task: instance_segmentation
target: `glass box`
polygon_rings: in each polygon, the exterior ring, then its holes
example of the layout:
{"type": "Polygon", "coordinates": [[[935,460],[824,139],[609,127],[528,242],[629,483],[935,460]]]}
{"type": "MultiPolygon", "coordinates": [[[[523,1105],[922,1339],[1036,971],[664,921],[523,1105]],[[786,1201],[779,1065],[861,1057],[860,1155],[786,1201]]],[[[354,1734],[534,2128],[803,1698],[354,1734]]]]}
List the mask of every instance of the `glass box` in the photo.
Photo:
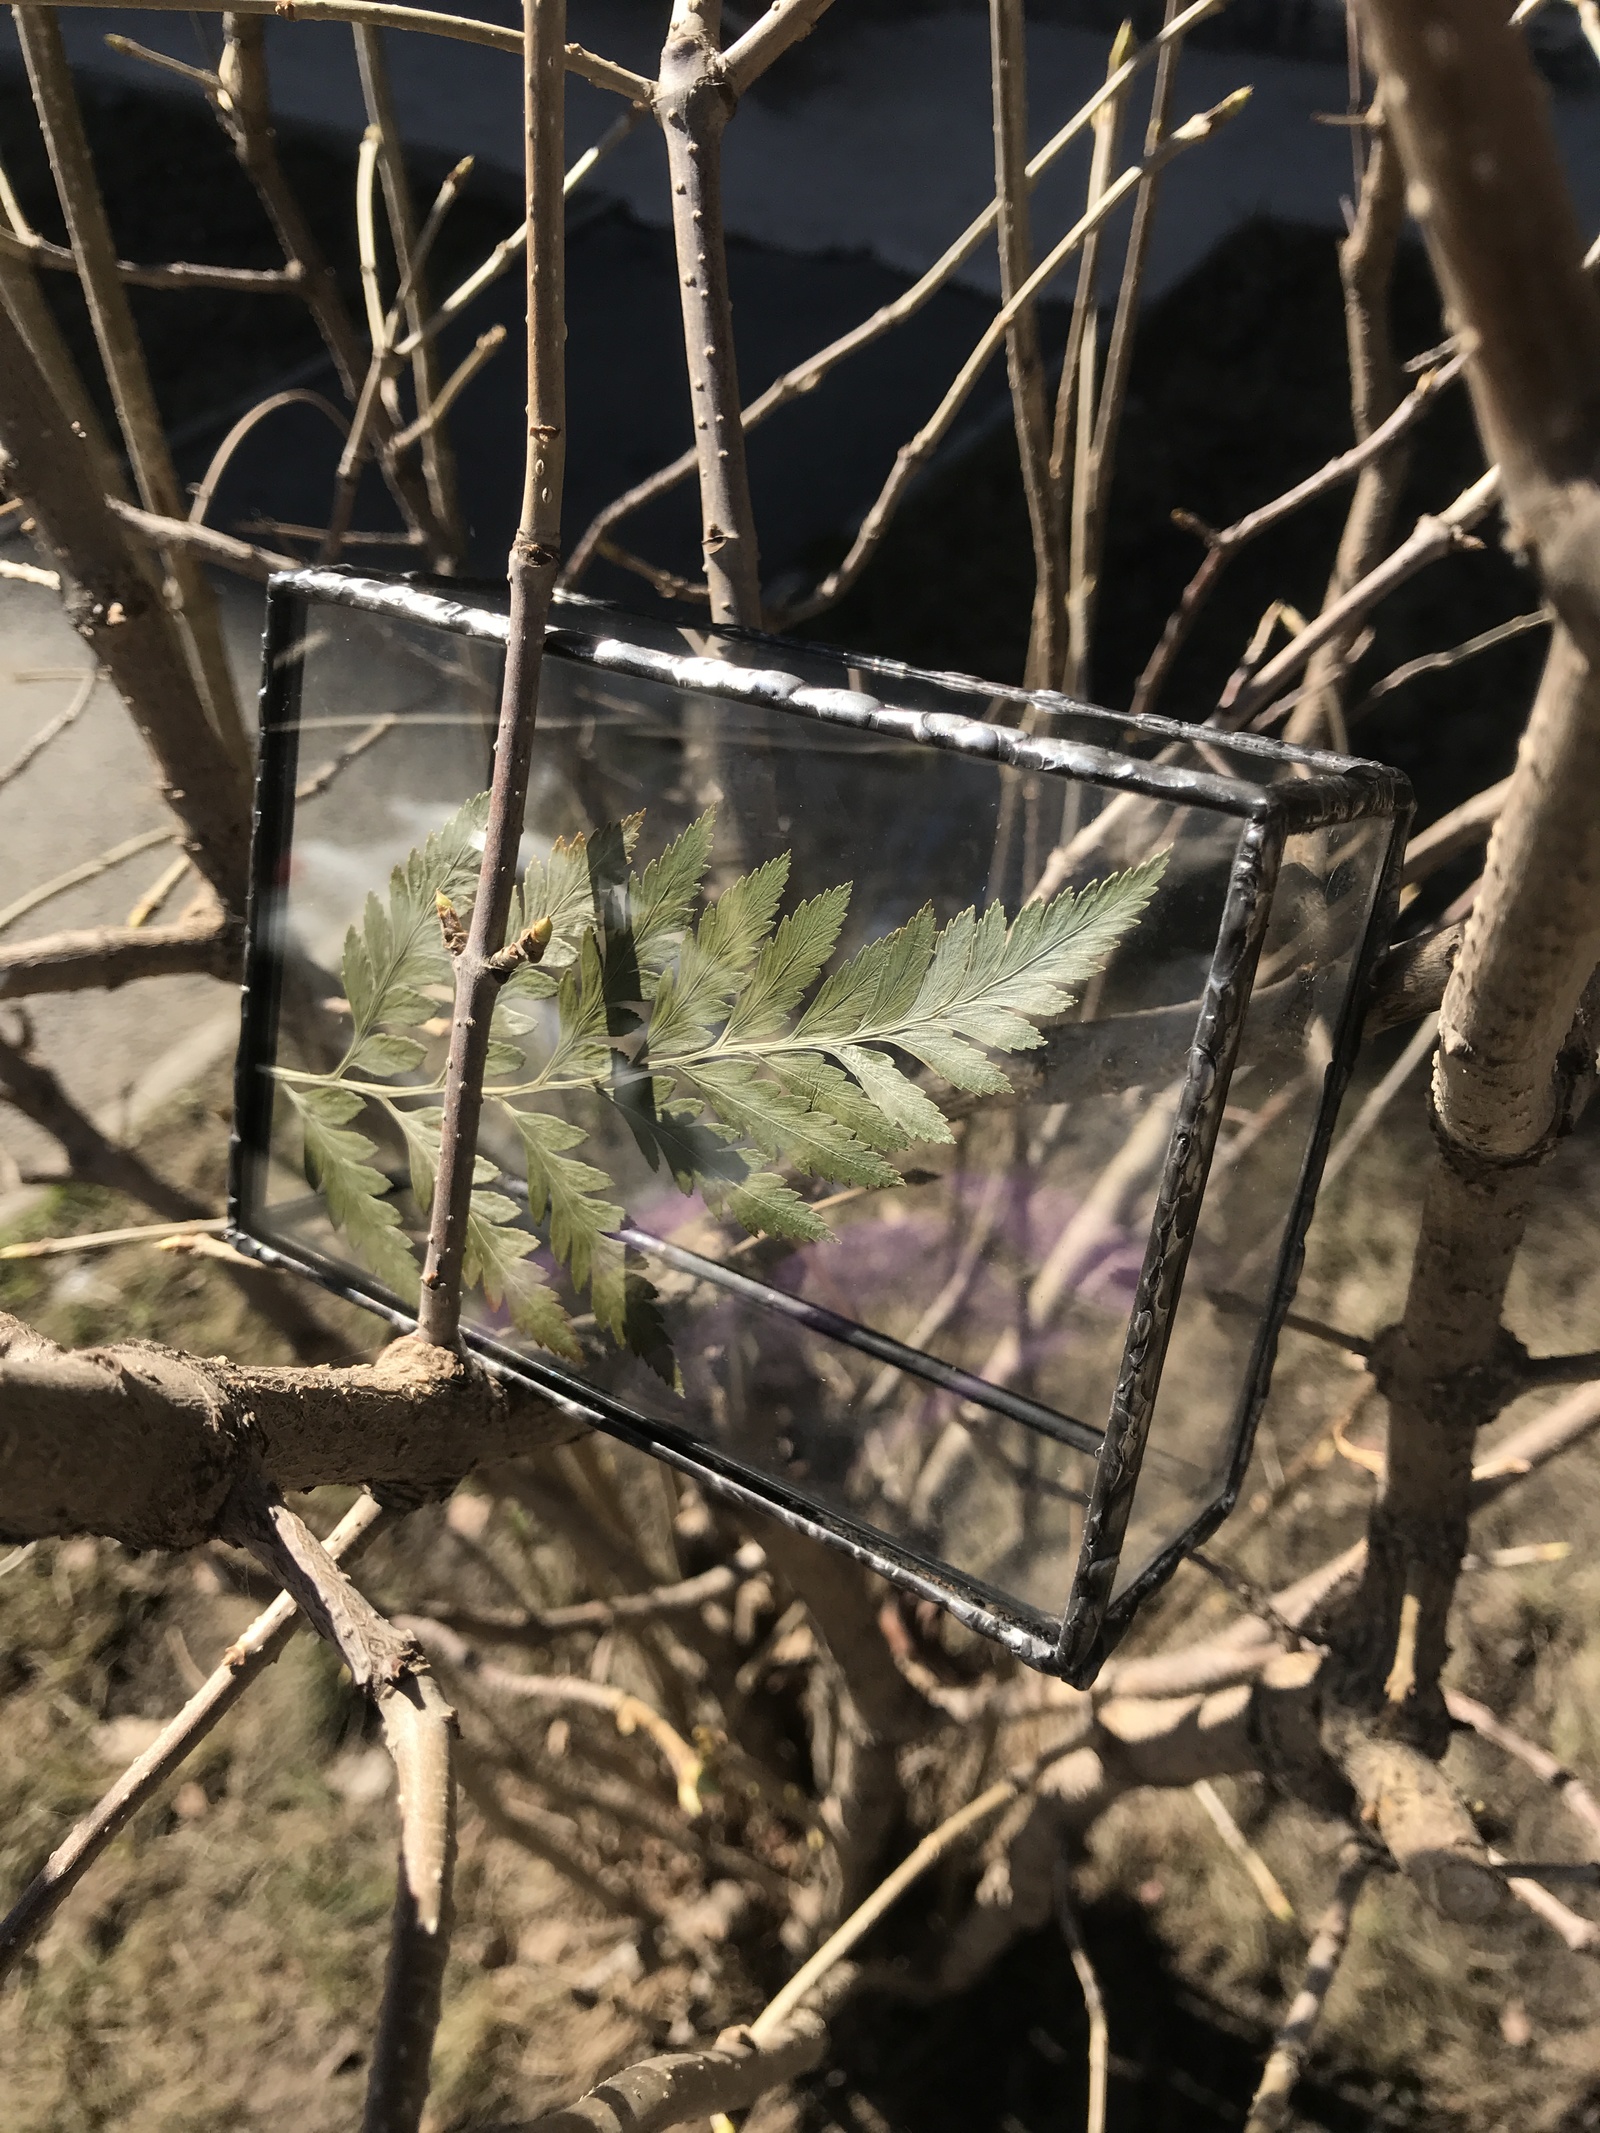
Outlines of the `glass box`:
{"type": "MultiPolygon", "coordinates": [[[[570,597],[548,632],[515,928],[549,932],[540,963],[521,965],[499,995],[480,1148],[464,1337],[480,1354],[611,1432],[837,1546],[1045,1669],[1086,1683],[1152,1588],[1223,1519],[1239,1486],[1395,884],[1411,804],[1404,778],[1383,767],[735,632],[683,629],[570,597]]],[[[234,1241],[410,1325],[436,1145],[451,983],[437,897],[464,913],[474,896],[506,624],[495,598],[312,567],[272,581],[265,646],[261,764],[231,1199],[234,1241]]]]}

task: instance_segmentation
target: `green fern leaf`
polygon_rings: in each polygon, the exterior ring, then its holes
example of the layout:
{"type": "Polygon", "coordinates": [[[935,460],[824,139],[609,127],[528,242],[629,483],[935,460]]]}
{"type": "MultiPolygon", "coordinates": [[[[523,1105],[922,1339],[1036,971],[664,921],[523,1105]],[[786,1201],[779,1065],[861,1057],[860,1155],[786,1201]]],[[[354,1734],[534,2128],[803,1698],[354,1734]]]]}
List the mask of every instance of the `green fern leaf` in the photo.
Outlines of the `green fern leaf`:
{"type": "Polygon", "coordinates": [[[774,936],[762,947],[750,980],[734,1001],[723,1035],[724,1043],[748,1043],[776,1032],[832,954],[853,890],[847,882],[803,902],[781,921],[774,936]]]}
{"type": "Polygon", "coordinates": [[[352,1054],[380,1024],[415,1026],[434,1012],[422,989],[448,976],[448,962],[439,927],[436,897],[441,893],[454,900],[470,892],[478,877],[489,796],[481,793],[470,800],[391,872],[388,907],[369,894],[360,926],[348,929],[342,961],[342,980],[353,1021],[352,1054]]]}
{"type": "Polygon", "coordinates": [[[799,1170],[844,1184],[880,1187],[903,1183],[899,1172],[867,1144],[827,1112],[807,1105],[744,1060],[716,1058],[680,1070],[704,1096],[718,1116],[738,1135],[799,1170]]]}
{"type": "Polygon", "coordinates": [[[683,1386],[658,1293],[638,1265],[638,1255],[613,1236],[596,1241],[591,1271],[590,1296],[597,1323],[619,1344],[625,1346],[674,1391],[682,1394],[683,1386]]]}
{"type": "Polygon", "coordinates": [[[577,1363],[583,1355],[564,1309],[538,1269],[525,1264],[539,1240],[516,1224],[520,1209],[507,1195],[485,1190],[473,1190],[470,1203],[463,1261],[463,1280],[470,1286],[480,1286],[491,1305],[507,1307],[516,1327],[544,1347],[577,1363]]]}
{"type": "Polygon", "coordinates": [[[840,969],[827,978],[797,1024],[793,1035],[799,1041],[850,1037],[900,1023],[911,1006],[928,971],[934,951],[936,924],[931,906],[925,906],[903,926],[864,947],[840,969]]]}
{"type": "Polygon", "coordinates": [[[656,986],[649,1031],[650,1056],[658,1062],[674,1050],[692,1049],[707,1042],[713,1025],[724,1019],[735,994],[769,936],[791,863],[786,853],[733,882],[684,939],[674,963],[664,971],[656,986]]]}
{"type": "Polygon", "coordinates": [[[548,1210],[552,1250],[570,1271],[574,1285],[581,1290],[589,1283],[593,1251],[600,1238],[622,1224],[622,1206],[603,1196],[612,1186],[605,1172],[566,1153],[587,1138],[582,1129],[561,1118],[537,1111],[512,1113],[525,1150],[529,1195],[529,1219],[536,1224],[543,1222],[548,1210]]]}
{"type": "Polygon", "coordinates": [[[398,1295],[409,1299],[419,1275],[412,1249],[401,1229],[399,1212],[388,1198],[391,1183],[370,1161],[377,1151],[374,1142],[348,1125],[364,1106],[358,1093],[332,1086],[302,1088],[282,1083],[303,1123],[306,1170],[325,1201],[330,1219],[365,1265],[398,1295]]]}
{"type": "MultiPolygon", "coordinates": [[[[514,897],[506,937],[512,940],[543,917],[551,920],[551,936],[538,965],[521,965],[504,987],[504,993],[534,998],[546,997],[555,990],[557,976],[576,959],[583,935],[595,924],[595,907],[588,837],[581,832],[569,839],[556,839],[546,860],[532,860],[514,897]]],[[[625,858],[632,858],[644,820],[642,810],[596,832],[596,842],[615,837],[625,858]]]]}
{"type": "Polygon", "coordinates": [[[426,1046],[413,1038],[382,1031],[375,1031],[362,1040],[349,1060],[347,1072],[391,1078],[416,1070],[426,1058],[426,1046]]]}
{"type": "Polygon", "coordinates": [[[909,1145],[908,1136],[862,1086],[818,1054],[808,1053],[776,1053],[765,1063],[767,1070],[784,1088],[810,1108],[823,1110],[851,1133],[884,1156],[893,1154],[909,1145]]]}
{"type": "Polygon", "coordinates": [[[939,1107],[882,1052],[859,1046],[841,1045],[837,1055],[872,1103],[902,1133],[901,1147],[921,1143],[951,1143],[955,1137],[939,1107]]]}
{"type": "Polygon", "coordinates": [[[641,977],[652,978],[665,966],[689,921],[695,898],[710,862],[715,828],[715,808],[706,810],[636,877],[628,877],[626,924],[641,977]]]}
{"type": "Polygon", "coordinates": [[[826,1221],[776,1173],[762,1169],[751,1173],[743,1183],[708,1201],[716,1211],[729,1213],[752,1235],[766,1234],[804,1243],[830,1240],[834,1233],[826,1221]]]}

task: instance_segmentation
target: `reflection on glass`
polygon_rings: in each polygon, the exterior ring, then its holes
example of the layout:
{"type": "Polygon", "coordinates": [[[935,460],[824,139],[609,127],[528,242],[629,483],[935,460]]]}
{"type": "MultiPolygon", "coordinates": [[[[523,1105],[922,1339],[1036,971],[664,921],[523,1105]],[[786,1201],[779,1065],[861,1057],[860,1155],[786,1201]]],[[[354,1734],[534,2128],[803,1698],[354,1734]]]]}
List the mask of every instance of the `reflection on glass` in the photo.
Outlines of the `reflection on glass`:
{"type": "MultiPolygon", "coordinates": [[[[468,1262],[470,1326],[584,1395],[888,1546],[895,1563],[950,1566],[975,1598],[1048,1640],[1068,1603],[1197,1031],[1240,854],[1242,815],[852,723],[618,671],[594,651],[594,611],[572,605],[588,643],[551,644],[510,940],[523,946],[496,1008],[468,1262]]],[[[347,607],[307,603],[280,648],[274,718],[286,855],[256,909],[259,1054],[247,1059],[239,1222],[250,1235],[411,1310],[435,1167],[452,980],[446,937],[474,897],[500,658],[494,645],[347,607]]],[[[1269,1302],[1390,833],[1387,819],[1290,837],[1124,1548],[1119,1592],[1210,1511],[1230,1485],[1269,1302]]],[[[987,718],[1258,784],[1293,773],[1293,760],[1240,743],[1206,744],[941,678],[850,670],[816,652],[713,639],[693,649],[841,690],[853,683],[903,707],[987,718]]],[[[685,651],[680,632],[629,627],[632,642],[685,651]]]]}

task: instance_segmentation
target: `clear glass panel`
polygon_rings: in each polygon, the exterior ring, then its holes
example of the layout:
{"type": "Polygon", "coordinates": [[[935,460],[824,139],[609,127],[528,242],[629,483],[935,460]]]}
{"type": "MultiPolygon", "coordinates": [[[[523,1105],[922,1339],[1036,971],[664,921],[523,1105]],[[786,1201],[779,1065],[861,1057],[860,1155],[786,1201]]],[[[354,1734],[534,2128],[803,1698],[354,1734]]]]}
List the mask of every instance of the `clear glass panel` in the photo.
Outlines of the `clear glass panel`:
{"type": "MultiPolygon", "coordinates": [[[[571,1322],[543,1321],[579,1382],[1040,1615],[1061,1615],[1077,1560],[1081,1521],[1241,827],[1234,817],[1115,796],[907,740],[641,681],[558,656],[547,664],[523,857],[544,885],[566,880],[548,965],[518,974],[503,996],[481,1145],[502,1277],[474,1290],[467,1315],[476,1329],[550,1367],[555,1360],[512,1314],[519,1283],[542,1279],[571,1322]],[[1043,872],[1052,895],[1154,859],[1144,905],[1129,891],[1108,905],[1104,966],[1067,1009],[1019,983],[1007,1023],[998,984],[945,928],[996,901],[1010,920],[1043,872]],[[736,884],[785,858],[766,882],[797,940],[801,905],[838,918],[817,974],[784,997],[758,947],[663,1035],[663,998],[693,996],[695,959],[733,938],[736,884]],[[838,1027],[807,1006],[862,950],[909,925],[927,927],[910,1004],[857,988],[838,1027]],[[703,888],[657,925],[661,877],[643,873],[714,808],[703,888]],[[735,1218],[747,1163],[770,1171],[789,1227],[824,1220],[829,1238],[751,1236],[735,1218]],[[985,1005],[952,1049],[958,1016],[929,1004],[942,951],[985,1005]],[[605,1293],[574,1280],[573,1235],[594,1229],[605,1293]],[[976,1082],[1003,1064],[1013,1090],[954,1089],[929,1058],[976,1082]],[[659,1324],[626,1296],[630,1276],[652,1284],[659,1324]],[[603,985],[585,995],[584,958],[604,940],[603,985]],[[527,1256],[531,1133],[537,1242],[527,1256]],[[643,1357],[605,1328],[629,1323],[643,1357]],[[762,983],[781,1005],[756,1017],[762,983]],[[841,1156],[840,1115],[858,1128],[841,1156]]],[[[282,971],[267,1146],[246,1156],[244,1226],[254,1234],[412,1307],[428,1124],[442,1072],[450,973],[423,861],[398,893],[389,879],[487,783],[498,655],[487,645],[342,607],[317,605],[289,662],[300,675],[299,803],[286,865],[256,927],[282,971]],[[371,894],[376,917],[353,956],[345,942],[371,894]],[[393,979],[396,1007],[375,1017],[371,997],[393,979]],[[362,743],[329,783],[319,768],[362,743]]],[[[1144,1481],[1187,1503],[1212,1489],[1213,1439],[1154,1441],[1144,1481]]],[[[477,855],[460,824],[450,898],[469,906],[477,855]]],[[[835,688],[849,677],[811,651],[803,662],[835,688]]],[[[758,941],[768,910],[747,887],[745,909],[758,941]]],[[[1061,944],[1028,968],[1067,968],[1061,944]]]]}
{"type": "Polygon", "coordinates": [[[1135,1506],[1124,1540],[1116,1591],[1121,1592],[1226,1491],[1239,1444],[1255,1342],[1277,1275],[1284,1238],[1323,1101],[1327,1076],[1359,951],[1371,918],[1390,833],[1388,821],[1371,821],[1289,837],[1211,1170],[1167,1354],[1135,1506]]]}

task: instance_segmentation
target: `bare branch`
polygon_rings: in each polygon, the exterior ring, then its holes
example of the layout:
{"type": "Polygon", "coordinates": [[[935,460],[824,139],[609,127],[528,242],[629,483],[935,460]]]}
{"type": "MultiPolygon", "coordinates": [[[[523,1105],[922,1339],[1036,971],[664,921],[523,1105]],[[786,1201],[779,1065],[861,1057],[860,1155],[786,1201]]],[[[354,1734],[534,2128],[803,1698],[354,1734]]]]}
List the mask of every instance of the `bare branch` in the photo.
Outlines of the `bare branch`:
{"type": "Polygon", "coordinates": [[[482,1686],[503,1695],[552,1705],[601,1710],[611,1716],[622,1735],[639,1729],[647,1735],[671,1771],[683,1812],[693,1818],[703,1810],[698,1788],[704,1767],[703,1760],[662,1715],[642,1700],[615,1686],[574,1676],[549,1676],[520,1673],[483,1660],[473,1647],[436,1617],[400,1616],[396,1622],[482,1686]]]}
{"type": "Polygon", "coordinates": [[[1546,1750],[1510,1729],[1485,1705],[1459,1691],[1446,1688],[1445,1703],[1453,1723],[1468,1728],[1532,1771],[1541,1782],[1551,1787],[1562,1804],[1584,1825],[1588,1843],[1600,1838],[1600,1803],[1587,1785],[1546,1750]]]}
{"type": "Polygon", "coordinates": [[[1056,1863],[1056,1913],[1083,1997],[1089,2022],[1088,2091],[1085,2133],[1105,2133],[1110,2047],[1108,2022],[1100,1984],[1085,1943],[1071,1889],[1069,1868],[1064,1857],[1056,1863]]]}
{"type": "Polygon", "coordinates": [[[0,947],[0,1001],[11,1001],[53,993],[114,989],[139,978],[187,974],[237,980],[242,943],[239,925],[212,909],[165,927],[104,927],[72,930],[0,947]]]}
{"type": "Polygon", "coordinates": [[[1554,618],[1550,610],[1542,608],[1497,625],[1451,648],[1417,656],[1379,679],[1350,713],[1349,723],[1366,716],[1383,696],[1427,673],[1450,670],[1487,650],[1534,630],[1549,627],[1554,618]]]}
{"type": "MultiPolygon", "coordinates": [[[[115,270],[119,279],[127,285],[158,290],[213,290],[221,293],[301,295],[303,275],[291,268],[272,270],[233,268],[184,262],[149,265],[117,260],[115,270]]],[[[79,267],[74,252],[35,235],[24,240],[0,228],[0,249],[54,271],[76,274],[79,267]]]]}
{"type": "Polygon", "coordinates": [[[1293,2091],[1305,2066],[1313,2034],[1348,1944],[1356,1904],[1372,1865],[1370,1855],[1353,1840],[1343,1848],[1335,1893],[1322,1917],[1308,1953],[1305,1976],[1276,2039],[1254,2096],[1244,2133],[1279,2133],[1287,2120],[1293,2091]]]}
{"type": "MultiPolygon", "coordinates": [[[[917,313],[975,252],[996,224],[999,204],[993,201],[911,287],[849,332],[779,378],[743,410],[740,420],[746,433],[782,407],[815,388],[833,367],[917,313]]],[[[1031,188],[1093,120],[1109,98],[1116,96],[1173,41],[1219,10],[1225,0],[1195,0],[1147,46],[1131,55],[1026,164],[1027,181],[1031,188]]],[[[575,586],[597,551],[599,542],[621,520],[689,478],[697,469],[694,447],[607,505],[595,518],[575,546],[562,574],[562,584],[575,586]]]]}
{"type": "Polygon", "coordinates": [[[1367,438],[1331,460],[1310,477],[1221,531],[1215,531],[1186,516],[1179,520],[1207,543],[1207,556],[1189,582],[1137,682],[1131,709],[1137,714],[1151,712],[1181,648],[1229,559],[1236,551],[1311,502],[1358,475],[1378,455],[1389,450],[1428,412],[1438,391],[1462,374],[1461,358],[1453,358],[1440,369],[1425,372],[1407,398],[1367,438]]]}
{"type": "MultiPolygon", "coordinates": [[[[324,21],[417,32],[480,45],[515,56],[522,50],[520,32],[494,23],[413,6],[405,0],[294,0],[294,18],[299,21],[324,21]]],[[[649,102],[652,85],[628,69],[574,44],[565,47],[565,67],[581,78],[638,102],[649,102]]],[[[187,0],[130,0],[131,7],[140,11],[230,14],[234,16],[280,16],[283,0],[240,0],[238,5],[225,5],[223,0],[201,0],[197,8],[187,0]]],[[[98,0],[15,0],[27,12],[58,6],[72,7],[98,5],[98,0]]],[[[1222,0],[1212,0],[1212,11],[1222,0]]]]}
{"type": "MultiPolygon", "coordinates": [[[[1088,551],[1091,512],[1090,469],[1098,408],[1100,232],[1097,226],[1086,235],[1080,256],[1072,317],[1059,382],[1049,471],[1058,496],[1065,497],[1070,456],[1070,573],[1067,597],[1069,647],[1063,683],[1068,693],[1082,696],[1088,681],[1088,634],[1093,606],[1088,551]]],[[[1086,212],[1092,212],[1105,194],[1119,148],[1126,90],[1106,101],[1093,120],[1093,144],[1085,198],[1086,212]]],[[[1132,41],[1132,23],[1125,19],[1112,45],[1107,74],[1115,76],[1132,41]]],[[[1144,192],[1156,174],[1153,170],[1141,175],[1136,192],[1144,192]]]]}
{"type": "MultiPolygon", "coordinates": [[[[0,1246],[0,1260],[9,1260],[90,1253],[132,1243],[160,1243],[174,1238],[219,1234],[227,1227],[226,1218],[202,1216],[190,1219],[132,1226],[84,1234],[16,1242],[0,1246]]],[[[0,1055],[0,1071],[3,1071],[3,1055],[0,1055]]]]}
{"type": "MultiPolygon", "coordinates": [[[[67,1834],[0,1923],[0,1977],[4,1976],[53,1916],[67,1896],[142,1805],[170,1779],[251,1684],[277,1659],[302,1620],[288,1594],[283,1592],[229,1647],[215,1670],[147,1748],[67,1834]]],[[[322,1543],[333,1561],[350,1560],[375,1537],[385,1516],[373,1496],[363,1495],[322,1543]]]]}
{"type": "Polygon", "coordinates": [[[1402,881],[1407,884],[1421,882],[1462,854],[1487,841],[1510,793],[1511,781],[1508,777],[1472,797],[1413,838],[1406,848],[1402,881]]]}
{"type": "Polygon", "coordinates": [[[786,51],[810,33],[832,0],[773,0],[765,12],[725,53],[726,76],[736,95],[741,95],[786,51]]]}
{"type": "MultiPolygon", "coordinates": [[[[181,495],[139,337],[118,271],[118,261],[74,91],[59,24],[48,10],[20,9],[14,19],[88,310],[140,497],[148,510],[174,518],[182,515],[181,495]]],[[[224,748],[244,772],[252,761],[235,694],[215,596],[208,581],[187,554],[173,550],[166,559],[177,589],[179,611],[198,685],[224,748]]]]}
{"type": "Polygon", "coordinates": [[[809,595],[788,608],[784,620],[788,624],[811,618],[841,597],[857,579],[916,474],[944,436],[978,380],[1003,343],[1011,319],[1051,281],[1090,233],[1107,219],[1147,173],[1207,139],[1242,109],[1250,91],[1241,89],[1205,113],[1195,115],[1165,140],[1151,156],[1125,170],[1092,208],[1058,242],[1008,303],[1003,304],[957,375],[932,417],[900,452],[893,469],[843,562],[809,595]]]}
{"type": "Polygon", "coordinates": [[[128,529],[159,548],[190,550],[263,583],[275,573],[301,567],[296,558],[257,546],[185,518],[169,518],[108,498],[107,510],[128,529]]]}
{"type": "Polygon", "coordinates": [[[266,396],[234,423],[216,449],[201,481],[194,490],[188,517],[193,524],[200,524],[204,521],[222,476],[242,442],[262,420],[286,406],[298,404],[309,405],[325,415],[343,437],[348,435],[349,421],[324,396],[303,388],[292,388],[266,396]]]}
{"type": "Polygon", "coordinates": [[[1410,535],[1385,560],[1326,607],[1278,653],[1238,687],[1225,692],[1214,721],[1234,731],[1247,724],[1300,674],[1315,652],[1332,641],[1418,572],[1464,546],[1470,534],[1500,499],[1499,470],[1493,466],[1440,513],[1423,515],[1410,535]]]}
{"type": "Polygon", "coordinates": [[[242,1473],[261,1471],[285,1491],[390,1480],[426,1494],[448,1488],[480,1462],[509,1458],[582,1433],[583,1421],[545,1397],[489,1377],[480,1367],[412,1336],[395,1342],[374,1363],[341,1370],[321,1368],[248,1369],[222,1360],[187,1357],[142,1342],[71,1354],[0,1313],[0,1385],[7,1411],[6,1484],[0,1531],[20,1541],[48,1533],[99,1532],[137,1547],[185,1548],[220,1532],[228,1493],[242,1473]]]}
{"type": "Polygon", "coordinates": [[[479,337],[471,351],[436,391],[425,410],[411,423],[396,433],[391,448],[398,453],[434,436],[461,394],[483,369],[506,338],[506,327],[497,324],[479,337]]]}
{"type": "Polygon", "coordinates": [[[496,1613],[449,1606],[432,1608],[426,1618],[461,1636],[522,1645],[544,1644],[556,1636],[578,1632],[600,1631],[676,1613],[691,1613],[734,1592],[741,1583],[763,1572],[765,1553],[754,1542],[742,1544],[733,1560],[673,1584],[610,1598],[584,1601],[557,1608],[496,1613]]]}
{"type": "Polygon", "coordinates": [[[84,712],[103,676],[96,667],[91,666],[85,673],[77,689],[67,705],[41,728],[8,763],[0,766],[0,790],[13,781],[63,732],[69,729],[84,712]]]}
{"type": "Polygon", "coordinates": [[[0,446],[9,458],[8,486],[27,500],[42,546],[75,584],[66,602],[68,616],[120,692],[157,763],[163,795],[183,826],[185,847],[230,912],[243,914],[251,817],[250,787],[243,762],[215,732],[192,681],[174,625],[109,512],[90,443],[74,427],[6,307],[0,306],[0,446]]]}
{"type": "Polygon", "coordinates": [[[669,2054],[640,2062],[614,2075],[574,2103],[506,2133],[666,2133],[667,2128],[744,2109],[773,2089],[787,2084],[820,2064],[827,2041],[826,2024],[815,2014],[801,2013],[777,2032],[757,2042],[753,2028],[737,2027],[724,2031],[710,2049],[669,2054]]]}
{"type": "Polygon", "coordinates": [[[1363,1027],[1364,1037],[1369,1038],[1436,1010],[1441,1002],[1463,938],[1464,924],[1448,923],[1390,947],[1378,965],[1363,1027]]]}
{"type": "Polygon", "coordinates": [[[137,834],[102,853],[36,886],[0,909],[0,932],[31,911],[62,893],[95,879],[122,862],[156,846],[175,842],[178,833],[175,827],[157,827],[137,834]]]}
{"type": "Polygon", "coordinates": [[[453,1919],[452,1885],[456,1850],[456,1813],[453,1759],[454,1716],[427,1670],[414,1667],[379,1691],[377,1700],[388,1748],[396,1768],[400,1826],[399,1867],[384,1988],[363,2117],[363,2133],[416,2133],[427,2097],[453,1919]]]}
{"type": "Polygon", "coordinates": [[[452,1348],[458,1337],[462,1275],[484,1075],[494,1000],[506,969],[495,961],[503,945],[522,836],[546,625],[558,567],[565,442],[564,138],[563,133],[565,0],[524,0],[525,205],[527,229],[527,415],[525,474],[521,516],[509,559],[510,619],[484,854],[465,948],[455,959],[455,1001],[444,1087],[440,1158],[422,1278],[418,1328],[428,1340],[452,1348]]]}
{"type": "MultiPolygon", "coordinates": [[[[1067,564],[1059,485],[1052,482],[1046,385],[1036,309],[1032,303],[1019,308],[1006,333],[1006,359],[1034,560],[1035,591],[1024,686],[1055,687],[1062,670],[1067,564]]],[[[1027,279],[1032,259],[1027,172],[1028,116],[1025,27],[1022,0],[990,0],[990,45],[998,243],[1002,299],[1007,302],[1027,279]]],[[[1087,253],[1079,275],[1092,272],[1087,253]]]]}
{"type": "Polygon", "coordinates": [[[1201,1778],[1190,1788],[1229,1851],[1239,1860],[1267,1911],[1281,1923],[1293,1925],[1296,1921],[1294,1907],[1261,1855],[1249,1841],[1210,1780],[1201,1778]]]}
{"type": "Polygon", "coordinates": [[[655,108],[666,146],[684,337],[700,484],[703,553],[713,621],[759,625],[761,617],[759,566],[742,427],[722,210],[721,139],[736,96],[716,40],[721,0],[676,0],[661,58],[655,108]]]}
{"type": "MultiPolygon", "coordinates": [[[[1359,444],[1393,414],[1402,399],[1403,383],[1388,323],[1394,265],[1405,217],[1404,184],[1399,157],[1375,106],[1371,123],[1375,126],[1354,225],[1340,249],[1354,432],[1359,444]]],[[[1380,562],[1408,469],[1410,451],[1391,449],[1371,459],[1357,478],[1323,604],[1329,606],[1380,562]]],[[[1339,685],[1359,629],[1359,622],[1324,643],[1309,663],[1303,693],[1288,721],[1286,737],[1301,744],[1348,747],[1339,685]]]]}

